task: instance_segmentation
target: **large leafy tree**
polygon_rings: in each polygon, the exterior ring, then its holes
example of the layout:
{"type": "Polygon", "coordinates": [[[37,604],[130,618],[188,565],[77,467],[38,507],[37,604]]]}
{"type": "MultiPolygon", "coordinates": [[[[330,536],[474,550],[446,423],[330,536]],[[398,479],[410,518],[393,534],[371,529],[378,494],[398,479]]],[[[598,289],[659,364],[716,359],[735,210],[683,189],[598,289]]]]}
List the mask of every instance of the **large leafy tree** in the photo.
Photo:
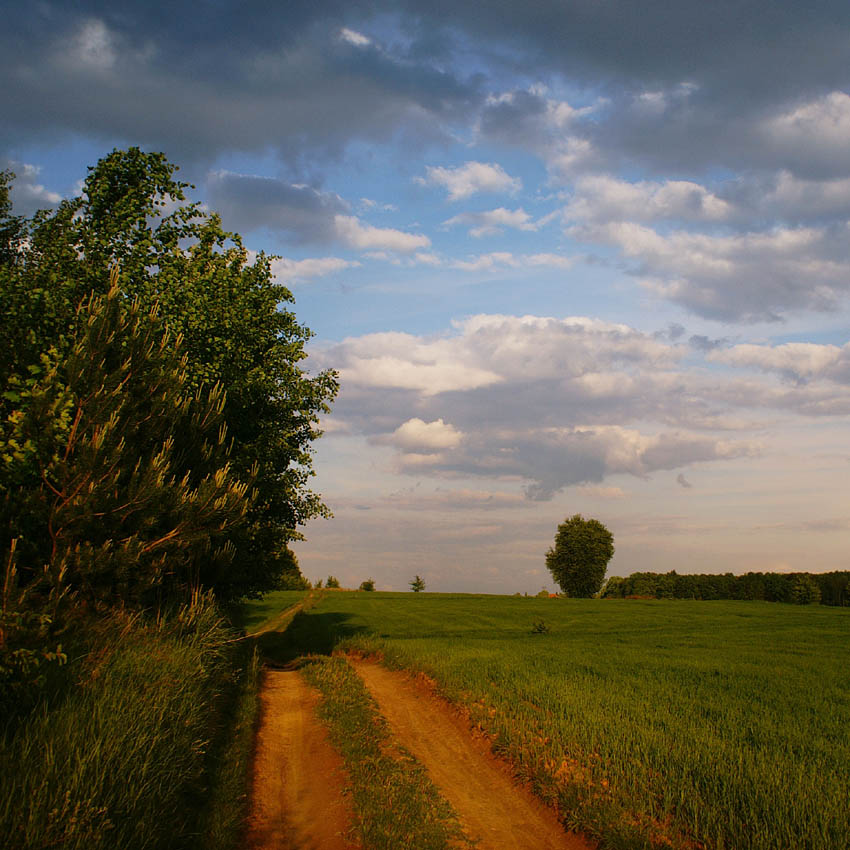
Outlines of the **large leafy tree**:
{"type": "Polygon", "coordinates": [[[584,519],[579,513],[563,521],[558,527],[554,544],[546,553],[546,565],[561,590],[570,597],[589,598],[599,592],[603,583],[607,565],[614,553],[613,535],[603,524],[594,519],[584,519]]]}
{"type": "MultiPolygon", "coordinates": [[[[283,573],[298,569],[287,544],[300,536],[299,528],[310,518],[328,514],[319,497],[309,489],[312,441],[320,435],[318,420],[338,391],[334,372],[310,375],[301,367],[310,333],[285,306],[293,300],[290,292],[272,278],[270,256],[249,256],[238,235],[223,231],[219,217],[186,200],[187,184],[176,179],[176,167],[161,154],[132,149],[110,153],[90,170],[82,195],[24,221],[10,217],[8,206],[8,174],[0,176],[0,288],[7,330],[0,341],[0,392],[39,365],[49,350],[60,361],[68,355],[78,338],[78,305],[93,294],[106,295],[111,268],[119,269],[114,281],[119,298],[136,303],[142,312],[156,310],[172,340],[182,339],[185,390],[201,394],[216,386],[223,388],[221,418],[229,441],[231,474],[252,492],[244,527],[232,533],[235,553],[229,570],[214,583],[221,594],[238,595],[274,588],[283,573]]],[[[17,401],[6,397],[0,403],[2,420],[15,413],[17,401]]]]}

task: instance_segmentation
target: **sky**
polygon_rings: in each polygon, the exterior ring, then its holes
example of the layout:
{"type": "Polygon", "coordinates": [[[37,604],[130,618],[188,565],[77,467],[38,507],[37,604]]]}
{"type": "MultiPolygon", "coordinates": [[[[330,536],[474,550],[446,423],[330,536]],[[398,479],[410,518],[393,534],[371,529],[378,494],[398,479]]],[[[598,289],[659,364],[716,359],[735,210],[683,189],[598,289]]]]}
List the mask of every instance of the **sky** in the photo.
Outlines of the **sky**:
{"type": "Polygon", "coordinates": [[[603,521],[616,540],[609,576],[639,571],[728,572],[850,569],[850,7],[845,1],[753,0],[593,0],[357,1],[173,0],[165,2],[5,0],[0,41],[0,166],[15,170],[14,209],[27,214],[78,193],[88,166],[117,146],[163,151],[196,188],[192,193],[254,250],[275,254],[274,274],[294,292],[296,316],[313,330],[307,369],[336,368],[342,388],[315,448],[316,488],[335,516],[311,522],[296,549],[304,574],[313,581],[333,574],[350,587],[371,576],[379,589],[405,590],[416,573],[435,591],[531,592],[554,587],[543,560],[560,522],[577,513],[603,521]]]}

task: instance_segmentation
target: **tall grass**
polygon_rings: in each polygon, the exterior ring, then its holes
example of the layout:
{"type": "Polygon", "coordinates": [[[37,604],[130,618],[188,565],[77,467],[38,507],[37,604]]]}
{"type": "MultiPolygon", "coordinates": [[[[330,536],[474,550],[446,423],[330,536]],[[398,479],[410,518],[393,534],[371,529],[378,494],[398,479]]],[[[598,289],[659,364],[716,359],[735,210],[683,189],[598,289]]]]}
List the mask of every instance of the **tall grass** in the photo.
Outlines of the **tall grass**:
{"type": "Polygon", "coordinates": [[[74,677],[61,700],[42,704],[21,721],[8,725],[0,739],[0,846],[11,850],[58,847],[79,850],[115,848],[191,847],[197,843],[210,779],[208,749],[217,736],[224,742],[217,724],[228,693],[234,689],[233,636],[210,604],[201,602],[168,622],[149,623],[136,616],[117,613],[101,623],[85,654],[68,665],[74,677]]]}
{"type": "Polygon", "coordinates": [[[696,842],[712,850],[833,850],[847,846],[850,816],[850,610],[815,607],[795,608],[755,602],[597,601],[380,593],[331,595],[304,618],[320,618],[344,640],[338,646],[382,652],[388,665],[420,669],[436,679],[448,697],[467,705],[472,717],[544,798],[557,805],[566,824],[601,838],[606,847],[687,846],[696,842]],[[543,619],[549,633],[533,633],[533,624],[543,619]]]}

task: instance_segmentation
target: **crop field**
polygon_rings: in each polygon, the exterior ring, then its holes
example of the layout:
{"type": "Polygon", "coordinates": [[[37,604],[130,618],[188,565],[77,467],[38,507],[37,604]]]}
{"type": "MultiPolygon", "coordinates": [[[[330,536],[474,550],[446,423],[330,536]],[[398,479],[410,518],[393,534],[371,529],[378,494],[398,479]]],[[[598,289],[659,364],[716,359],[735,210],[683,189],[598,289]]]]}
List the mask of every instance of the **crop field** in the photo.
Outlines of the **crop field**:
{"type": "Polygon", "coordinates": [[[567,825],[602,839],[605,847],[684,846],[729,850],[834,850],[846,847],[850,826],[850,609],[763,603],[620,600],[573,600],[463,595],[329,592],[315,607],[296,616],[289,632],[302,651],[314,640],[322,647],[383,654],[385,664],[425,672],[448,698],[467,707],[472,718],[540,795],[558,807],[567,825]]]}

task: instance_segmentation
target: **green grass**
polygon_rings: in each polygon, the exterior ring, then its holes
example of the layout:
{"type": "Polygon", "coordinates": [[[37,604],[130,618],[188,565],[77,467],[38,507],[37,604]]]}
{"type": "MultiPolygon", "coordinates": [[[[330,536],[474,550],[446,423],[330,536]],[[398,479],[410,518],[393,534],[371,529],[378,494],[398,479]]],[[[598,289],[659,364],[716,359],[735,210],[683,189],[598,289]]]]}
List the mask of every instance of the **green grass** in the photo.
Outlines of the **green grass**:
{"type": "Polygon", "coordinates": [[[287,611],[307,598],[311,591],[297,590],[295,591],[278,591],[267,594],[261,599],[240,606],[237,614],[234,618],[247,634],[253,634],[263,627],[271,618],[278,618],[282,612],[287,611]]]}
{"type": "Polygon", "coordinates": [[[430,781],[425,770],[410,753],[392,741],[387,725],[355,671],[341,658],[311,658],[300,668],[305,676],[324,696],[318,713],[328,727],[331,740],[345,761],[356,820],[356,827],[363,845],[371,850],[396,850],[414,847],[418,850],[444,850],[467,845],[451,807],[430,781]]]}
{"type": "Polygon", "coordinates": [[[234,632],[227,628],[213,607],[203,602],[170,621],[158,624],[118,613],[99,623],[84,652],[69,660],[67,688],[52,702],[39,705],[26,717],[6,726],[0,738],[0,846],[7,850],[40,850],[55,847],[71,850],[138,850],[157,847],[215,849],[233,847],[244,804],[244,771],[252,734],[243,734],[243,762],[237,762],[227,724],[250,710],[250,686],[240,678],[240,660],[234,656],[234,632]],[[235,817],[207,817],[211,789],[239,786],[241,780],[242,800],[235,817]],[[237,774],[228,780],[227,769],[237,774]]]}
{"type": "Polygon", "coordinates": [[[765,603],[614,600],[572,600],[426,594],[349,593],[327,595],[312,611],[298,615],[293,625],[305,644],[312,635],[326,652],[335,646],[382,653],[388,665],[418,669],[435,678],[447,696],[468,706],[472,717],[544,798],[557,806],[566,824],[600,838],[607,847],[639,847],[692,838],[715,850],[833,850],[846,845],[850,822],[850,610],[814,606],[796,607],[765,603]],[[542,619],[549,633],[532,633],[534,623],[542,619]]]}

